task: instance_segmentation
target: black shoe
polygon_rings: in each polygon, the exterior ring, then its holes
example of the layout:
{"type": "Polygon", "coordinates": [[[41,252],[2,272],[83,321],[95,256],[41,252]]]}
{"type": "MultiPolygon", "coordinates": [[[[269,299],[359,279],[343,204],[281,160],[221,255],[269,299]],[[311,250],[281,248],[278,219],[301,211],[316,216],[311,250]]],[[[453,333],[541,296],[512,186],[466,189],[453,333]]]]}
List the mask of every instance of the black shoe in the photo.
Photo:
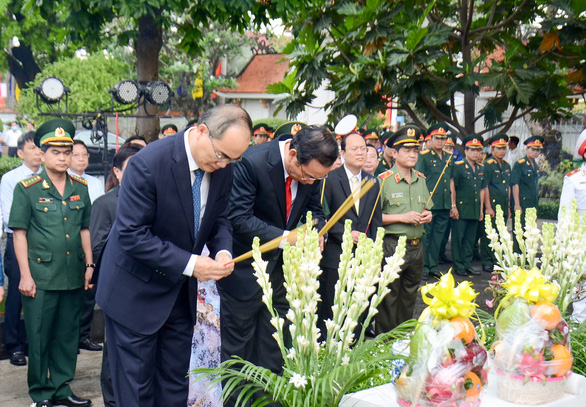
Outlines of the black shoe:
{"type": "Polygon", "coordinates": [[[483,271],[490,273],[494,272],[493,271],[493,266],[484,266],[482,267],[483,271]]]}
{"type": "Polygon", "coordinates": [[[458,276],[467,277],[468,277],[468,272],[465,270],[456,270],[455,272],[458,276]]]}
{"type": "Polygon", "coordinates": [[[365,331],[365,336],[369,338],[375,338],[376,336],[376,334],[374,328],[371,323],[365,331]]]}
{"type": "Polygon", "coordinates": [[[53,403],[49,400],[42,400],[44,401],[37,402],[33,405],[36,405],[36,407],[52,407],[53,405],[53,403]]]}
{"type": "Polygon", "coordinates": [[[468,275],[479,275],[482,273],[476,269],[471,267],[467,272],[470,274],[468,275]]]}
{"type": "Polygon", "coordinates": [[[425,281],[429,280],[429,274],[424,272],[422,275],[422,280],[425,281]]]}
{"type": "Polygon", "coordinates": [[[73,394],[72,395],[64,399],[54,401],[53,404],[55,406],[59,406],[82,407],[86,407],[91,405],[92,404],[91,400],[87,399],[83,399],[78,397],[73,394]]]}
{"type": "Polygon", "coordinates": [[[10,356],[10,362],[12,365],[19,366],[25,366],[27,363],[26,359],[24,355],[24,352],[20,351],[19,351],[12,353],[10,356]]]}
{"type": "Polygon", "coordinates": [[[79,343],[79,349],[82,349],[90,351],[102,351],[103,347],[99,344],[92,341],[88,338],[79,343]]]}
{"type": "Polygon", "coordinates": [[[442,275],[437,271],[431,271],[430,270],[429,275],[438,279],[440,279],[442,275]]]}

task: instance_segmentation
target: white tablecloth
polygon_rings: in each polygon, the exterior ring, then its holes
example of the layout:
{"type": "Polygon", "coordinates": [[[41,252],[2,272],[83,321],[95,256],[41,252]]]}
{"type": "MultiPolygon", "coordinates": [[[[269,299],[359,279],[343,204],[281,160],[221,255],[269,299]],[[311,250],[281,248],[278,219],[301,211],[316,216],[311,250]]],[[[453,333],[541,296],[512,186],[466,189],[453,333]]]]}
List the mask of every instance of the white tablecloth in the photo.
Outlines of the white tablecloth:
{"type": "MultiPolygon", "coordinates": [[[[397,407],[399,406],[396,400],[396,395],[393,383],[380,386],[345,396],[339,407],[397,407]]],[[[562,398],[554,402],[539,405],[539,407],[586,407],[586,377],[576,374],[572,374],[568,380],[568,386],[565,388],[571,388],[579,394],[573,394],[565,393],[562,398]]],[[[496,374],[491,371],[488,377],[489,383],[484,392],[481,405],[483,407],[517,407],[520,405],[507,402],[497,397],[496,381],[496,374]]]]}

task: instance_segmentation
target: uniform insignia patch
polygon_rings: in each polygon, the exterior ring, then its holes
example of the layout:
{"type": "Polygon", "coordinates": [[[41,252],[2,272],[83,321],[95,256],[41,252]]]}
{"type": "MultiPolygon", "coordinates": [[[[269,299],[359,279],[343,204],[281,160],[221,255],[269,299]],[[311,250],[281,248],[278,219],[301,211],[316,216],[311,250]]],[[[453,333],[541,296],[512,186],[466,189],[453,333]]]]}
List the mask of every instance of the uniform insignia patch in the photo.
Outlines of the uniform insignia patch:
{"type": "Polygon", "coordinates": [[[49,189],[50,187],[46,180],[43,180],[42,185],[43,188],[45,189],[49,189]]]}
{"type": "Polygon", "coordinates": [[[393,193],[391,194],[391,198],[401,198],[403,197],[403,193],[401,192],[397,193],[393,193]]]}
{"type": "Polygon", "coordinates": [[[392,170],[388,170],[378,175],[379,178],[384,180],[394,174],[392,170]]]}
{"type": "Polygon", "coordinates": [[[86,186],[88,185],[86,180],[84,178],[77,176],[73,174],[69,174],[70,178],[86,186]]]}
{"type": "Polygon", "coordinates": [[[425,179],[426,179],[425,175],[422,173],[416,170],[414,170],[417,175],[425,179]]]}
{"type": "Polygon", "coordinates": [[[70,197],[70,201],[79,201],[81,200],[80,195],[75,195],[70,197]]]}
{"type": "Polygon", "coordinates": [[[53,203],[53,198],[39,198],[39,203],[53,203]]]}
{"type": "Polygon", "coordinates": [[[396,174],[395,177],[396,182],[399,183],[401,179],[401,178],[400,174],[396,174]]]}
{"type": "Polygon", "coordinates": [[[35,176],[27,178],[21,181],[21,184],[26,188],[27,188],[41,181],[42,179],[40,176],[36,175],[35,176]]]}

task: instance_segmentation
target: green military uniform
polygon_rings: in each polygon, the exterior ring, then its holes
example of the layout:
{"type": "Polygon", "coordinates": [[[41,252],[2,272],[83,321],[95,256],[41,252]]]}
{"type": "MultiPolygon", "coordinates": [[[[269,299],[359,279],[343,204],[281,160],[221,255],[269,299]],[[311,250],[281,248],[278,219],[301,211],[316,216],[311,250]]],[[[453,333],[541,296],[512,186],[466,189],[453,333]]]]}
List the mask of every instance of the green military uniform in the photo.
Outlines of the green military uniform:
{"type": "MultiPolygon", "coordinates": [[[[80,177],[66,174],[66,186],[61,196],[44,169],[40,174],[24,180],[16,186],[10,216],[9,227],[15,230],[26,229],[29,268],[36,287],[35,297],[22,296],[25,324],[29,342],[29,358],[28,375],[29,395],[35,402],[61,400],[73,395],[67,383],[74,379],[79,338],[79,327],[83,301],[83,289],[86,264],[79,230],[89,228],[91,205],[86,181],[80,177]]],[[[56,118],[42,125],[35,136],[35,142],[38,146],[48,128],[60,124],[47,138],[50,145],[61,146],[72,145],[71,136],[63,134],[63,127],[71,135],[75,130],[72,123],[56,118]],[[62,140],[68,138],[69,142],[62,140]]]]}
{"type": "MultiPolygon", "coordinates": [[[[432,198],[433,204],[433,217],[431,222],[424,225],[425,233],[424,237],[425,257],[425,262],[423,278],[427,279],[427,275],[440,276],[437,270],[440,252],[440,246],[450,219],[451,199],[450,182],[453,164],[453,155],[442,151],[441,156],[432,148],[420,153],[415,169],[419,171],[425,175],[428,189],[431,193],[437,185],[432,198]]],[[[433,137],[446,138],[448,129],[447,125],[441,123],[433,126],[428,129],[428,134],[433,137]]]]}
{"type": "MultiPolygon", "coordinates": [[[[508,219],[509,209],[511,169],[510,165],[504,158],[500,164],[495,158],[489,158],[484,165],[485,186],[487,186],[490,199],[490,205],[496,214],[496,208],[499,204],[504,213],[504,220],[508,219]]],[[[496,262],[493,251],[489,246],[490,241],[486,235],[484,224],[481,224],[481,259],[483,268],[491,268],[496,262]]],[[[488,140],[490,147],[507,147],[508,136],[504,134],[497,134],[488,140]]],[[[495,228],[494,219],[490,218],[494,226],[495,228]]]]}
{"type": "MultiPolygon", "coordinates": [[[[463,158],[464,159],[455,163],[452,176],[454,183],[456,195],[455,198],[456,205],[459,215],[459,219],[452,223],[452,251],[454,266],[457,274],[463,276],[470,274],[477,274],[479,273],[471,269],[470,263],[472,259],[474,243],[475,243],[481,214],[481,190],[485,187],[484,180],[484,168],[482,164],[476,163],[475,170],[467,159],[463,158]]],[[[477,148],[482,149],[482,139],[476,135],[472,135],[463,140],[466,148],[477,148]]]]}
{"type": "MultiPolygon", "coordinates": [[[[407,236],[407,247],[404,264],[399,278],[390,285],[391,292],[384,298],[378,308],[379,313],[375,316],[375,328],[377,334],[384,333],[389,331],[408,319],[412,318],[417,291],[422,277],[424,262],[424,249],[420,239],[424,233],[424,227],[412,224],[395,223],[385,225],[384,253],[385,257],[391,256],[395,251],[399,236],[407,236]]],[[[395,165],[388,171],[378,176],[381,187],[381,206],[383,214],[401,214],[413,211],[422,212],[430,195],[423,174],[411,168],[411,179],[410,183],[401,175],[395,165]]],[[[420,131],[416,126],[406,126],[397,131],[387,142],[388,147],[395,148],[419,146],[417,139],[420,131]],[[414,128],[415,132],[409,131],[414,128]]]]}
{"type": "Polygon", "coordinates": [[[386,159],[384,155],[384,151],[386,144],[387,140],[393,135],[393,132],[385,132],[383,133],[382,133],[380,138],[381,142],[383,145],[383,152],[379,152],[379,163],[375,172],[375,176],[378,176],[383,173],[391,169],[391,163],[389,163],[386,159]]]}

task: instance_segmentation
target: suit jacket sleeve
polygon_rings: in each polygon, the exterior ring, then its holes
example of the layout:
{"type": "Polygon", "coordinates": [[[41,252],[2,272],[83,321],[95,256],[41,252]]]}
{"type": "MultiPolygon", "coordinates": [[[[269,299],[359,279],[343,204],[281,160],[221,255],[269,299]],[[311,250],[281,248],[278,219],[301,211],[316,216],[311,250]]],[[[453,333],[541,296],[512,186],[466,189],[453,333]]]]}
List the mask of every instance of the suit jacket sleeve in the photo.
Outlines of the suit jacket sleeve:
{"type": "Polygon", "coordinates": [[[90,226],[92,250],[94,260],[98,259],[100,253],[104,245],[111,228],[114,220],[112,217],[109,205],[115,205],[116,201],[111,201],[105,194],[102,198],[95,201],[92,208],[90,226]]]}
{"type": "MultiPolygon", "coordinates": [[[[219,251],[226,250],[232,253],[232,246],[233,242],[232,235],[232,226],[228,218],[228,204],[230,199],[233,181],[233,171],[227,168],[223,170],[222,187],[223,185],[222,194],[215,202],[208,202],[208,206],[213,204],[217,214],[214,220],[213,227],[206,244],[210,252],[210,257],[214,258],[219,251]]],[[[220,173],[216,172],[212,174],[212,182],[214,181],[214,177],[220,173]]]]}
{"type": "Polygon", "coordinates": [[[129,162],[124,175],[124,181],[121,185],[117,208],[117,227],[121,249],[136,260],[153,269],[158,269],[168,274],[170,279],[175,280],[179,279],[191,256],[190,252],[181,248],[167,240],[163,240],[152,232],[152,227],[158,211],[176,211],[175,202],[170,202],[166,208],[157,208],[157,195],[156,176],[152,172],[147,160],[142,156],[137,154],[129,162]]]}
{"type": "MultiPolygon", "coordinates": [[[[234,178],[229,207],[229,217],[235,233],[239,235],[245,236],[251,240],[257,235],[263,244],[274,239],[283,234],[284,229],[271,225],[260,219],[254,215],[254,207],[256,203],[259,186],[255,167],[248,157],[244,156],[242,161],[238,163],[234,166],[234,178]]],[[[266,202],[263,202],[264,205],[275,205],[274,211],[278,211],[275,200],[268,199],[268,196],[266,202]]]]}

